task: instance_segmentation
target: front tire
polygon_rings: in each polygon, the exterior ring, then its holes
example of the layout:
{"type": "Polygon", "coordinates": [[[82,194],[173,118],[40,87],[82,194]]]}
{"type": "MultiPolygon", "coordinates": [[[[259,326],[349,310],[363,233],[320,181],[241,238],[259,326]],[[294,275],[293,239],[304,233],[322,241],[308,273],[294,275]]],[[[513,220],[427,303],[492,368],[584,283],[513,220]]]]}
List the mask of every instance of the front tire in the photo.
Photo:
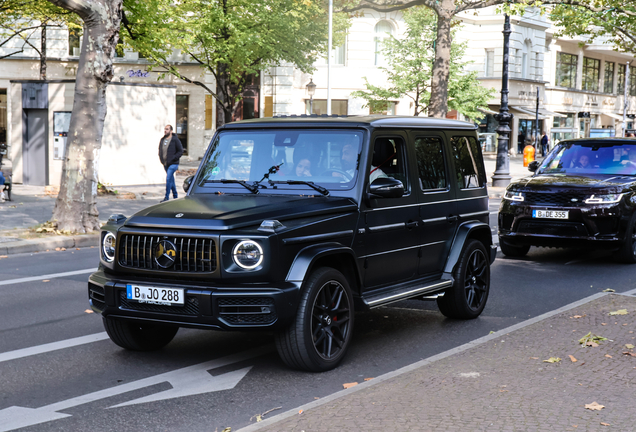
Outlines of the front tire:
{"type": "Polygon", "coordinates": [[[509,257],[520,257],[525,256],[528,252],[531,246],[527,245],[515,246],[509,244],[504,240],[500,236],[499,241],[499,246],[503,254],[509,257]]]}
{"type": "Polygon", "coordinates": [[[178,330],[178,326],[161,325],[135,321],[121,320],[107,317],[103,317],[103,323],[106,331],[112,341],[119,346],[126,349],[136,351],[152,351],[162,348],[172,341],[178,330]]]}
{"type": "Polygon", "coordinates": [[[294,321],[289,327],[276,335],[276,347],[281,358],[286,365],[295,369],[316,372],[326,371],[334,368],[342,361],[350,344],[353,328],[354,319],[353,298],[347,279],[338,271],[332,268],[322,267],[312,272],[303,285],[298,312],[294,321]]]}
{"type": "Polygon", "coordinates": [[[465,246],[459,261],[453,273],[454,283],[452,287],[445,292],[444,296],[437,299],[438,306],[442,314],[449,318],[462,319],[475,319],[482,313],[488,297],[490,285],[490,263],[486,249],[482,243],[476,240],[470,240],[465,246]]]}
{"type": "Polygon", "coordinates": [[[631,263],[636,263],[636,214],[634,214],[631,219],[626,230],[625,236],[625,240],[622,246],[616,253],[614,257],[619,262],[633,264],[631,263]]]}

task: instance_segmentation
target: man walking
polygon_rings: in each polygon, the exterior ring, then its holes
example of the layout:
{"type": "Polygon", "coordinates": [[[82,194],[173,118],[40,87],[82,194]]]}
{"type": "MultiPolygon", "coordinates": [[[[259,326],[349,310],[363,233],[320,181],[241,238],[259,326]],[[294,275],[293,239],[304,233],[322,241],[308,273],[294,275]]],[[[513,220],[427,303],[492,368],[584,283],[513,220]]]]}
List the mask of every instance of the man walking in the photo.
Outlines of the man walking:
{"type": "Polygon", "coordinates": [[[545,131],[544,131],[540,142],[541,146],[541,151],[542,157],[546,157],[545,156],[549,150],[548,146],[549,140],[545,131]]]}
{"type": "Polygon", "coordinates": [[[166,183],[166,191],[164,199],[160,202],[168,201],[172,190],[174,200],[178,197],[174,176],[174,174],[178,169],[179,160],[183,153],[183,146],[179,139],[173,132],[173,127],[170,125],[166,125],[164,129],[164,137],[160,138],[159,149],[159,158],[165,169],[167,174],[166,183]]]}

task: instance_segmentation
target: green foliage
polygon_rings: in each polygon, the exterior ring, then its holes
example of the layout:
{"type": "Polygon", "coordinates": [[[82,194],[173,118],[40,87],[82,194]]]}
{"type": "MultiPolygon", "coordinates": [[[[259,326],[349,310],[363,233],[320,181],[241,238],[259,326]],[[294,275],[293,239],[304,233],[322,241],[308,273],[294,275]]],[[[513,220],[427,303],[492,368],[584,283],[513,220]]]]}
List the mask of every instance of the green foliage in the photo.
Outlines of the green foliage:
{"type": "MultiPolygon", "coordinates": [[[[437,17],[431,10],[424,7],[414,7],[404,11],[404,19],[407,26],[404,38],[398,39],[392,36],[383,43],[382,53],[388,65],[380,68],[385,72],[389,86],[385,88],[371,84],[365,77],[366,90],[353,92],[352,96],[364,99],[373,113],[385,110],[388,102],[406,96],[413,100],[415,108],[413,114],[417,116],[427,110],[431,95],[430,87],[435,53],[434,46],[437,17]]],[[[454,109],[473,120],[484,115],[476,109],[487,106],[488,99],[494,94],[494,90],[482,87],[476,78],[477,73],[463,70],[468,63],[462,61],[466,48],[466,44],[453,43],[451,47],[450,70],[448,90],[449,99],[448,104],[450,109],[454,109]]]]}

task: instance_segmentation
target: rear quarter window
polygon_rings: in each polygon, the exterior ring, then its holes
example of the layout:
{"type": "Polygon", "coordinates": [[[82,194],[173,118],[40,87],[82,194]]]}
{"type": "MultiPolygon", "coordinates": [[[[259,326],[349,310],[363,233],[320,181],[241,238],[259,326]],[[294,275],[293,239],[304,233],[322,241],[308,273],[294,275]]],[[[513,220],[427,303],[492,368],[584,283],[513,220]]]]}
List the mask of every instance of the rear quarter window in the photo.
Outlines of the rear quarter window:
{"type": "Polygon", "coordinates": [[[454,163],[458,184],[461,189],[480,188],[485,186],[486,182],[486,176],[482,157],[477,139],[475,137],[457,136],[453,136],[450,141],[452,150],[452,158],[454,163]]]}

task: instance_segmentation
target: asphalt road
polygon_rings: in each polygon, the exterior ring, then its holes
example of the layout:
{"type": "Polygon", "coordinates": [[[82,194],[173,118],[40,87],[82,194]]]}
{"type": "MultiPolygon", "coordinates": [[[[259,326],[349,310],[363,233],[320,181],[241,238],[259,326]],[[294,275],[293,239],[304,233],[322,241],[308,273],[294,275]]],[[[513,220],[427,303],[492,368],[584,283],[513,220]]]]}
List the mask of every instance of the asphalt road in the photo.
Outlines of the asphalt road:
{"type": "Polygon", "coordinates": [[[356,315],[353,345],[343,364],[334,371],[318,374],[293,371],[286,368],[275,353],[272,334],[260,332],[223,333],[181,329],[172,343],[158,352],[138,353],[122,350],[105,337],[100,317],[88,312],[86,281],[89,269],[97,267],[97,248],[10,256],[0,261],[0,431],[23,425],[25,431],[140,431],[220,431],[229,426],[234,431],[255,421],[254,416],[279,407],[271,416],[341,390],[343,384],[377,376],[466,343],[472,340],[609,288],[621,292],[636,288],[634,266],[613,263],[610,254],[594,251],[533,248],[525,259],[508,259],[500,255],[491,269],[491,289],[489,301],[481,317],[472,321],[446,320],[438,311],[435,302],[407,301],[356,315]],[[76,274],[54,276],[68,272],[81,272],[76,274]]]}

